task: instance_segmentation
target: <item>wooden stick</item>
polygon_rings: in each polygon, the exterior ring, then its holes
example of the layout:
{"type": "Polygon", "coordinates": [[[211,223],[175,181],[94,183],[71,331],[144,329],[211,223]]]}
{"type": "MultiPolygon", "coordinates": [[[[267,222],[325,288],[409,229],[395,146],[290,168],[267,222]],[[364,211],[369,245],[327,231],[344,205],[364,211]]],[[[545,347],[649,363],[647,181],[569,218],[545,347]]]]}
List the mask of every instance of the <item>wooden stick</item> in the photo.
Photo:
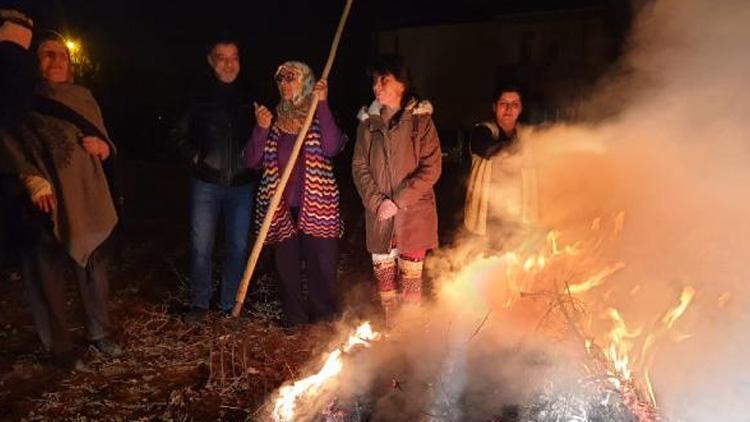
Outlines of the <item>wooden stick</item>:
{"type": "MultiPolygon", "coordinates": [[[[313,93],[312,102],[305,120],[300,130],[277,187],[272,197],[267,211],[250,255],[239,287],[236,296],[236,302],[232,311],[232,316],[239,317],[246,296],[250,281],[269,230],[273,217],[282,197],[283,193],[312,121],[319,101],[318,93],[313,93]]],[[[327,61],[320,79],[326,80],[330,72],[353,0],[347,0],[344,10],[340,19],[327,61]]]]}

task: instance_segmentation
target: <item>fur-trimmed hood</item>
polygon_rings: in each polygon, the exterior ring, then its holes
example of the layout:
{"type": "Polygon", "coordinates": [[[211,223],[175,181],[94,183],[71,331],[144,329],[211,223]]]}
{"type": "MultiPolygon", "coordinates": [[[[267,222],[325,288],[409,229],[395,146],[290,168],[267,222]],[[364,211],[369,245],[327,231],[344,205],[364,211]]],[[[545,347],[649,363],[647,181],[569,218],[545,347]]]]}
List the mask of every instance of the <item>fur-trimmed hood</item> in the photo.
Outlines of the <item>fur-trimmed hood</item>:
{"type": "MultiPolygon", "coordinates": [[[[433,113],[434,109],[431,103],[427,100],[418,101],[413,98],[405,107],[405,111],[411,111],[411,113],[416,115],[423,114],[431,115],[433,113]]],[[[366,121],[372,116],[379,116],[383,106],[379,101],[375,100],[367,107],[362,107],[357,114],[357,118],[362,122],[366,121]]]]}

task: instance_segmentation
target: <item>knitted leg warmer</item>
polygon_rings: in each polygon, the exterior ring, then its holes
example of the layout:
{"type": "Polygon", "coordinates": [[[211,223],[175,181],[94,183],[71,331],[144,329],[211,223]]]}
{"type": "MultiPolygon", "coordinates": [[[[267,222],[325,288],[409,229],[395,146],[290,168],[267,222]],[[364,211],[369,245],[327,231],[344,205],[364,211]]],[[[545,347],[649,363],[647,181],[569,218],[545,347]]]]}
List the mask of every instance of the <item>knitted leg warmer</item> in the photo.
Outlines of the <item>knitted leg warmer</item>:
{"type": "Polygon", "coordinates": [[[400,283],[402,291],[402,299],[404,303],[417,304],[421,302],[422,292],[422,280],[423,260],[411,260],[400,257],[398,261],[400,283]]]}
{"type": "Polygon", "coordinates": [[[389,254],[373,254],[373,270],[377,283],[378,290],[385,317],[385,324],[389,329],[392,325],[394,316],[399,306],[399,298],[397,292],[397,277],[396,254],[393,252],[389,254]]]}

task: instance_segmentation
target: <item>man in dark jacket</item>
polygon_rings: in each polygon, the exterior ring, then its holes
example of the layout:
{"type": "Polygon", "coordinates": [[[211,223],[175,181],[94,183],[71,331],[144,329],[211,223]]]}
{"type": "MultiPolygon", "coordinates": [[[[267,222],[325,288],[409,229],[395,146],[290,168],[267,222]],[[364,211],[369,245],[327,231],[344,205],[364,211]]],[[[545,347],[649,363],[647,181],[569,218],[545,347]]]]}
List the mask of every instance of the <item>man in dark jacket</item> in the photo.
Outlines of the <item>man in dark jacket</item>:
{"type": "Polygon", "coordinates": [[[184,319],[191,323],[201,320],[208,310],[211,296],[211,265],[214,242],[220,214],[224,215],[225,250],[219,308],[224,314],[229,314],[235,302],[235,295],[243,273],[248,246],[248,235],[253,212],[254,194],[257,183],[257,174],[245,168],[241,160],[242,152],[253,124],[252,120],[251,98],[241,87],[237,79],[240,69],[238,45],[235,41],[223,39],[212,44],[207,60],[213,71],[213,78],[199,90],[192,100],[186,113],[172,132],[172,139],[191,171],[191,273],[190,278],[192,307],[184,319]]]}

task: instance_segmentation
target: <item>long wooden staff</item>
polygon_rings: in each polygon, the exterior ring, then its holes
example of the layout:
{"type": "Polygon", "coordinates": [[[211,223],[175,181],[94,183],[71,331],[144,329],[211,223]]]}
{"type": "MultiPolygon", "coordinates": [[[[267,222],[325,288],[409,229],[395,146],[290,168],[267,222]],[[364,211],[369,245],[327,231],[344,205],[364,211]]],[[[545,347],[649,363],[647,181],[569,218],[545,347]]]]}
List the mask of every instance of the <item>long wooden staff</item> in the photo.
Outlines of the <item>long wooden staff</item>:
{"type": "MultiPolygon", "coordinates": [[[[249,284],[271,224],[273,217],[281,199],[285,188],[314,116],[319,99],[317,93],[313,93],[312,102],[305,120],[300,130],[277,187],[272,197],[261,227],[248,260],[241,282],[236,295],[236,302],[232,311],[234,318],[239,316],[244,302],[249,284]]],[[[347,0],[344,10],[340,19],[327,61],[320,79],[327,79],[330,72],[353,0],[347,0]]]]}

